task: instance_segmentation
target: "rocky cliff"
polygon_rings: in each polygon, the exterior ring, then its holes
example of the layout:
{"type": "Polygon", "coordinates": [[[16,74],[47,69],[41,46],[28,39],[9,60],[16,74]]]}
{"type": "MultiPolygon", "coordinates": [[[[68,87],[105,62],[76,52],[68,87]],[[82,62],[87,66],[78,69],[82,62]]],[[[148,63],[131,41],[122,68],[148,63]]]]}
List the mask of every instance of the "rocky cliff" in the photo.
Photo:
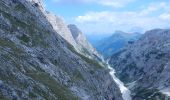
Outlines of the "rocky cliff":
{"type": "Polygon", "coordinates": [[[127,84],[131,90],[132,91],[133,99],[136,100],[144,100],[142,99],[151,100],[167,100],[168,96],[170,96],[170,72],[169,74],[170,68],[170,30],[168,29],[156,29],[147,32],[136,42],[134,44],[130,44],[119,52],[113,55],[110,60],[110,64],[114,67],[117,72],[117,76],[124,82],[130,84],[127,84]]]}
{"type": "MultiPolygon", "coordinates": [[[[30,99],[41,100],[101,100],[122,100],[121,94],[119,89],[109,74],[109,70],[95,61],[84,56],[76,51],[76,49],[61,36],[59,34],[63,32],[59,30],[62,28],[60,27],[55,28],[48,18],[47,14],[40,0],[0,0],[0,99],[5,100],[21,100],[25,99],[32,100],[30,99]]],[[[56,20],[56,24],[61,22],[56,20]]],[[[72,41],[72,38],[69,39],[72,41]]]]}
{"type": "Polygon", "coordinates": [[[72,24],[68,25],[68,27],[71,32],[74,39],[79,47],[82,54],[92,59],[95,59],[97,61],[104,62],[103,59],[102,55],[99,54],[94,47],[90,44],[85,36],[76,25],[75,25],[72,24]]]}
{"type": "Polygon", "coordinates": [[[97,52],[87,40],[85,36],[82,33],[77,27],[77,26],[72,24],[68,25],[66,23],[62,18],[55,15],[49,12],[45,13],[45,14],[48,20],[51,24],[54,30],[58,32],[58,34],[62,37],[68,42],[72,45],[73,45],[76,50],[83,55],[91,59],[95,59],[96,61],[100,61],[102,62],[103,57],[97,52]]]}
{"type": "Polygon", "coordinates": [[[54,30],[58,32],[58,34],[62,37],[68,42],[76,48],[78,48],[78,46],[75,41],[72,35],[72,34],[68,28],[66,22],[64,22],[64,20],[60,17],[56,15],[49,12],[48,12],[44,15],[46,15],[48,20],[51,24],[54,30]]]}

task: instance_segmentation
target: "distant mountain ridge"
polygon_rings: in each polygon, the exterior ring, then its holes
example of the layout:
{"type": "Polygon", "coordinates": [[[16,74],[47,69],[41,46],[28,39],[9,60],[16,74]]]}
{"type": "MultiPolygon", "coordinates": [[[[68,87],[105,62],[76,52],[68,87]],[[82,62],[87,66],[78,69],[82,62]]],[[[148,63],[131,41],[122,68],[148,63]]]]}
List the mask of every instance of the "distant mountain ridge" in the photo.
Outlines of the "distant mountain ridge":
{"type": "Polygon", "coordinates": [[[100,53],[104,55],[105,58],[108,58],[113,54],[117,52],[126,45],[127,45],[129,41],[135,41],[142,35],[139,33],[127,33],[120,31],[115,31],[115,33],[109,37],[103,39],[97,42],[94,46],[100,53]]]}
{"type": "Polygon", "coordinates": [[[89,42],[94,46],[96,46],[97,45],[99,41],[103,39],[111,36],[110,34],[86,34],[86,36],[89,42]]]}

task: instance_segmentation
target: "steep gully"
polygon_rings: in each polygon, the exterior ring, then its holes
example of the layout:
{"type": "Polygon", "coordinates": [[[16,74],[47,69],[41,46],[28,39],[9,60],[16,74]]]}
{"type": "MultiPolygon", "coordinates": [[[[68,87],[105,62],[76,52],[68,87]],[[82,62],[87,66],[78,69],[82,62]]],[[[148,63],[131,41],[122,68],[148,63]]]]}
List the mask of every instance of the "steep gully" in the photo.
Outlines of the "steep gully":
{"type": "Polygon", "coordinates": [[[115,81],[119,88],[122,94],[122,98],[125,100],[132,100],[131,95],[131,94],[130,90],[126,87],[125,87],[124,83],[119,80],[115,75],[116,72],[115,71],[108,63],[108,60],[107,62],[107,66],[110,70],[110,74],[112,77],[114,81],[115,81]]]}

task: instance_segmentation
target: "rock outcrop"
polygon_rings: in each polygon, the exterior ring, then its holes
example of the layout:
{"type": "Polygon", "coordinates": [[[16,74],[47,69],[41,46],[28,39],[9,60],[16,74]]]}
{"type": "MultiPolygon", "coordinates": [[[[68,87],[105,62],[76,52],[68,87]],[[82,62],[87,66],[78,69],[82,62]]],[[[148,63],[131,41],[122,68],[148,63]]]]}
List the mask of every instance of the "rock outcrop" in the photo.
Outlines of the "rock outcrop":
{"type": "MultiPolygon", "coordinates": [[[[109,74],[109,70],[103,66],[102,66],[96,61],[88,58],[81,54],[77,52],[75,48],[59,34],[63,32],[59,30],[63,27],[55,28],[46,15],[47,13],[44,8],[42,4],[39,0],[0,0],[0,99],[19,100],[27,99],[29,100],[33,99],[38,100],[99,100],[122,100],[121,94],[119,89],[109,74]]],[[[58,22],[60,23],[60,21],[55,21],[58,22]]]]}
{"type": "Polygon", "coordinates": [[[134,100],[141,100],[145,99],[152,100],[167,100],[168,96],[170,96],[170,72],[169,74],[170,68],[170,29],[157,29],[146,32],[138,41],[137,40],[134,44],[130,44],[119,52],[113,55],[110,60],[110,63],[115,70],[117,71],[117,75],[123,82],[128,83],[129,88],[132,90],[134,100]]]}
{"type": "Polygon", "coordinates": [[[70,31],[67,26],[67,25],[62,18],[55,15],[49,12],[46,13],[47,18],[51,24],[54,30],[58,32],[58,34],[64,38],[65,40],[76,48],[78,48],[78,46],[75,41],[70,31]]]}

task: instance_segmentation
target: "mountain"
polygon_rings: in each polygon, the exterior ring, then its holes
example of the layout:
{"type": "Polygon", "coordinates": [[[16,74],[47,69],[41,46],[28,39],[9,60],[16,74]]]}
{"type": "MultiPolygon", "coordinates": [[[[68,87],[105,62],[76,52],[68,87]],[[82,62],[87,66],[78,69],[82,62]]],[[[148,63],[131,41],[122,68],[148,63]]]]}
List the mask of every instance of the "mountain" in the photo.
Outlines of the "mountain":
{"type": "Polygon", "coordinates": [[[101,40],[110,36],[112,35],[108,34],[86,34],[86,36],[89,42],[94,46],[96,46],[100,40],[101,40]]]}
{"type": "Polygon", "coordinates": [[[55,15],[49,12],[44,14],[46,15],[48,20],[52,25],[53,29],[58,32],[58,34],[62,37],[69,43],[74,46],[75,49],[80,53],[89,58],[94,59],[98,61],[102,61],[103,58],[102,57],[91,45],[87,40],[85,36],[83,34],[77,27],[77,26],[72,24],[68,25],[66,24],[62,18],[55,15]]]}
{"type": "Polygon", "coordinates": [[[82,54],[76,49],[77,43],[74,38],[72,38],[66,25],[59,19],[56,20],[56,17],[49,19],[49,13],[44,8],[41,1],[37,0],[0,0],[0,99],[3,100],[122,100],[120,90],[109,73],[108,67],[100,65],[95,59],[90,59],[82,54]],[[68,38],[64,36],[60,34],[69,34],[68,38]]]}
{"type": "Polygon", "coordinates": [[[133,96],[133,100],[145,100],[143,99],[150,100],[169,100],[170,98],[170,46],[170,29],[156,29],[148,31],[139,39],[139,40],[132,44],[127,45],[127,46],[112,56],[109,62],[114,69],[116,70],[117,74],[118,77],[125,83],[127,83],[131,91],[133,96]]]}
{"type": "Polygon", "coordinates": [[[44,14],[46,15],[48,21],[50,22],[54,30],[58,32],[59,35],[65,39],[65,40],[76,48],[77,48],[78,45],[76,43],[72,35],[72,34],[68,28],[66,22],[64,22],[64,20],[60,17],[59,17],[56,15],[52,13],[48,12],[44,14]]]}
{"type": "Polygon", "coordinates": [[[76,25],[75,25],[72,24],[68,25],[68,27],[70,30],[73,37],[75,41],[79,47],[82,54],[92,59],[96,59],[96,61],[98,61],[103,62],[103,58],[102,55],[100,55],[94,47],[90,44],[85,36],[76,25]]]}
{"type": "Polygon", "coordinates": [[[120,31],[116,31],[113,35],[103,39],[97,42],[94,46],[100,53],[104,55],[105,58],[108,58],[113,54],[117,52],[122,48],[129,43],[133,41],[135,41],[142,35],[138,33],[127,33],[120,31]]]}

